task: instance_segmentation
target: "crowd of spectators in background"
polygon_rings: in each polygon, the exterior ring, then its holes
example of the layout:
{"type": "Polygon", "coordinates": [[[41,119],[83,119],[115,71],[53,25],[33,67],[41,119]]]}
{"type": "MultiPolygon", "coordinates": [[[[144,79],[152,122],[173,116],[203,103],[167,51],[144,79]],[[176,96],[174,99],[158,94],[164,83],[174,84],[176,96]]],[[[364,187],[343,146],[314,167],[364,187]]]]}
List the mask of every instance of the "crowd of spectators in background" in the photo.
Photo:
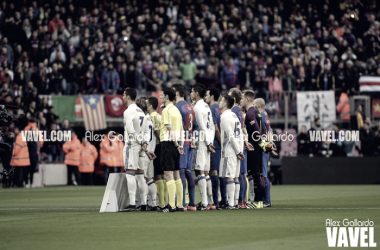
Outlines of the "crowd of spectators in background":
{"type": "MultiPolygon", "coordinates": [[[[180,81],[190,90],[195,83],[201,83],[208,87],[218,87],[224,90],[234,87],[253,90],[262,98],[267,91],[335,90],[336,97],[346,98],[359,92],[358,78],[362,75],[380,75],[380,7],[376,0],[343,0],[339,1],[321,0],[249,0],[229,1],[207,0],[166,1],[130,0],[78,1],[66,0],[19,1],[1,1],[0,9],[0,104],[11,104],[21,107],[29,122],[37,121],[41,130],[70,130],[67,119],[60,124],[60,118],[54,114],[54,107],[48,105],[48,99],[40,99],[38,95],[121,94],[126,87],[136,88],[142,93],[154,92],[180,81]]],[[[62,144],[53,142],[45,144],[41,150],[49,161],[63,160],[62,144]]],[[[380,136],[379,130],[372,130],[370,123],[365,122],[362,135],[380,136]]],[[[27,126],[27,122],[18,127],[27,126]]]]}

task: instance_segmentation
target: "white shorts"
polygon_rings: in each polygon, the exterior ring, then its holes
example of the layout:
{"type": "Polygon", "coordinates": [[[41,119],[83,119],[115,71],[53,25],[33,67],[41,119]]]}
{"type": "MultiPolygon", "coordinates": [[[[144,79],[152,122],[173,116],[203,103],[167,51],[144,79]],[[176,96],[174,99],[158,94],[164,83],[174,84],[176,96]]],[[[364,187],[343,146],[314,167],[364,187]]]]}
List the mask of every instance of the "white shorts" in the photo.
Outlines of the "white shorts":
{"type": "Polygon", "coordinates": [[[195,149],[193,155],[193,169],[203,171],[210,171],[210,157],[211,155],[207,148],[198,148],[200,149],[195,149]]]}
{"type": "Polygon", "coordinates": [[[124,169],[127,170],[138,170],[139,168],[139,154],[141,150],[141,147],[133,147],[130,145],[125,145],[123,149],[123,157],[124,169]]]}
{"type": "Polygon", "coordinates": [[[144,171],[144,177],[149,178],[153,178],[154,176],[153,161],[149,159],[145,152],[141,151],[139,157],[139,169],[144,171]]]}
{"type": "Polygon", "coordinates": [[[231,156],[227,157],[221,158],[219,172],[219,177],[230,178],[235,178],[239,177],[240,173],[240,160],[235,156],[231,156]]]}

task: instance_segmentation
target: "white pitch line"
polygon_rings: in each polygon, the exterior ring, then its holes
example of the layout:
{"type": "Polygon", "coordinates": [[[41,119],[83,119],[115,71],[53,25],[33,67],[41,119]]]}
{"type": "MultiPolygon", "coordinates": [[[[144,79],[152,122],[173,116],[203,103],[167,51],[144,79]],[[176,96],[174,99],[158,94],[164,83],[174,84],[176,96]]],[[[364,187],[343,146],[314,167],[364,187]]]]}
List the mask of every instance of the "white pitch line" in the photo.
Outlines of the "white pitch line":
{"type": "MultiPolygon", "coordinates": [[[[271,208],[266,208],[263,210],[380,210],[380,206],[379,208],[277,208],[273,207],[271,208]]],[[[74,208],[41,208],[34,207],[30,208],[0,208],[0,211],[20,210],[96,210],[100,208],[89,207],[87,209],[86,207],[74,208]]]]}

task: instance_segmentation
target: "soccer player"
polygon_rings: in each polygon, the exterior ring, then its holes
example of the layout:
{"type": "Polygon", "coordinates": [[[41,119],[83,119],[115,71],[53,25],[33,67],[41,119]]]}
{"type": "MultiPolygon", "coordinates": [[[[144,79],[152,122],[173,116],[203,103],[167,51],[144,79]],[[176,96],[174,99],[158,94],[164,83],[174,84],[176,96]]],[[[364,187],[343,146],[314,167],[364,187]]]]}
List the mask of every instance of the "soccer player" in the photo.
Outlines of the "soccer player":
{"type": "Polygon", "coordinates": [[[247,111],[246,115],[245,124],[247,129],[248,135],[248,140],[255,149],[247,152],[247,158],[248,174],[253,176],[254,184],[255,182],[254,191],[255,196],[253,202],[246,207],[249,209],[256,209],[263,208],[263,192],[265,184],[262,174],[262,152],[269,152],[273,150],[272,144],[262,140],[262,124],[260,112],[254,108],[253,102],[255,98],[255,93],[252,91],[245,91],[242,97],[241,106],[247,111]]]}
{"type": "MultiPolygon", "coordinates": [[[[245,159],[240,162],[241,166],[240,167],[240,175],[235,180],[235,193],[238,195],[235,195],[235,202],[234,206],[241,209],[247,209],[246,205],[245,200],[247,189],[247,183],[246,179],[247,169],[247,159],[246,161],[247,151],[244,146],[243,153],[245,155],[245,159]]],[[[240,143],[244,145],[250,150],[252,150],[252,145],[249,144],[246,137],[247,133],[246,127],[244,121],[244,115],[239,106],[240,101],[242,96],[241,91],[237,88],[233,88],[229,90],[229,95],[233,97],[235,101],[232,111],[236,114],[240,121],[242,127],[241,127],[244,138],[240,143]]]]}
{"type": "Polygon", "coordinates": [[[179,110],[182,116],[182,125],[186,135],[184,146],[184,155],[180,155],[180,176],[182,181],[183,189],[183,206],[186,206],[185,196],[186,192],[186,179],[188,184],[189,200],[189,204],[185,210],[196,211],[195,200],[195,182],[192,173],[192,166],[193,150],[190,146],[190,140],[193,130],[194,126],[195,114],[193,109],[184,99],[186,95],[186,88],[183,84],[177,83],[172,86],[176,93],[175,104],[179,110]]]}
{"type": "MultiPolygon", "coordinates": [[[[194,109],[198,131],[194,132],[192,147],[196,148],[193,155],[193,165],[197,176],[199,189],[201,196],[201,203],[196,210],[210,210],[207,194],[210,193],[212,198],[212,189],[210,190],[207,189],[206,177],[208,177],[208,173],[210,169],[210,153],[215,153],[213,142],[215,134],[215,128],[213,122],[212,113],[208,105],[204,102],[203,97],[204,99],[206,93],[206,89],[204,85],[200,84],[193,85],[192,91],[190,95],[191,99],[195,104],[194,109]]],[[[214,205],[213,209],[216,209],[214,205]]]]}
{"type": "MultiPolygon", "coordinates": [[[[144,171],[143,178],[144,176],[147,183],[137,183],[143,185],[145,184],[145,188],[143,193],[140,193],[140,197],[141,211],[147,211],[153,210],[156,205],[157,190],[155,184],[152,179],[154,177],[153,168],[153,161],[156,157],[154,152],[156,145],[156,140],[155,136],[153,132],[153,124],[151,120],[149,115],[147,115],[147,103],[145,97],[141,97],[140,99],[136,100],[136,105],[144,112],[145,116],[142,125],[142,131],[141,135],[144,141],[148,143],[146,152],[140,150],[139,161],[139,168],[144,171]],[[147,209],[147,194],[149,197],[149,209],[147,209]]],[[[136,176],[141,176],[137,173],[136,176]]]]}
{"type": "MultiPolygon", "coordinates": [[[[262,155],[263,167],[263,175],[265,183],[265,186],[263,196],[263,206],[266,207],[270,207],[272,206],[270,196],[270,182],[268,178],[268,165],[270,154],[263,151],[262,155]]],[[[264,109],[265,105],[265,101],[261,98],[258,98],[254,100],[254,107],[259,111],[261,115],[262,123],[264,126],[264,131],[266,134],[267,140],[271,142],[272,138],[273,132],[270,126],[269,118],[267,113],[264,109]]],[[[275,146],[274,143],[273,146],[275,146]]]]}
{"type": "MultiPolygon", "coordinates": [[[[209,196],[209,204],[215,204],[216,208],[220,210],[219,203],[219,196],[218,198],[219,190],[219,179],[220,181],[221,196],[222,198],[221,204],[222,206],[227,203],[226,198],[226,187],[225,178],[218,178],[219,174],[218,174],[221,156],[220,147],[221,140],[220,135],[220,121],[221,111],[219,107],[218,101],[220,96],[220,90],[217,88],[211,88],[207,90],[205,99],[206,103],[210,106],[210,109],[212,113],[215,130],[215,136],[214,140],[215,152],[211,154],[211,169],[209,173],[210,178],[212,186],[212,192],[213,196],[211,202],[209,196]]],[[[209,186],[209,179],[207,179],[207,183],[209,186]]]]}
{"type": "Polygon", "coordinates": [[[124,211],[135,211],[136,209],[135,201],[136,191],[136,180],[138,183],[139,189],[139,193],[146,194],[146,188],[144,176],[144,171],[139,168],[139,155],[141,150],[146,151],[147,142],[143,140],[140,135],[142,131],[142,127],[145,115],[143,111],[135,104],[136,96],[137,94],[135,89],[127,87],[124,92],[123,97],[124,104],[126,104],[128,108],[123,112],[124,120],[124,125],[125,131],[124,135],[125,145],[123,151],[123,156],[124,168],[126,172],[127,186],[128,187],[129,201],[130,201],[129,206],[126,207],[124,211]]]}
{"type": "Polygon", "coordinates": [[[156,211],[161,212],[167,212],[184,211],[183,203],[183,187],[179,172],[179,156],[184,154],[183,146],[178,143],[182,140],[181,136],[182,130],[182,117],[180,112],[177,107],[175,107],[173,103],[176,94],[174,90],[170,88],[166,88],[162,90],[160,98],[165,107],[162,113],[160,134],[161,148],[161,166],[164,172],[164,177],[166,181],[169,198],[169,203],[167,206],[161,207],[156,211]],[[176,209],[175,197],[177,193],[177,207],[176,209]]]}
{"type": "Polygon", "coordinates": [[[243,140],[240,121],[234,112],[230,111],[234,104],[234,98],[225,94],[222,99],[220,103],[220,107],[222,111],[221,122],[221,157],[220,166],[219,177],[226,179],[227,187],[227,195],[228,205],[223,207],[223,209],[233,210],[235,208],[233,204],[235,203],[235,195],[237,195],[235,191],[235,184],[234,179],[240,175],[240,160],[244,160],[243,147],[240,141],[243,140]]]}
{"type": "MultiPolygon", "coordinates": [[[[147,100],[147,110],[150,116],[152,123],[153,123],[154,133],[156,140],[156,144],[155,153],[156,157],[153,161],[154,173],[154,181],[149,181],[147,182],[150,192],[151,185],[156,185],[157,192],[159,199],[159,207],[164,207],[167,202],[168,195],[167,192],[166,184],[164,181],[164,173],[161,167],[160,161],[161,157],[160,133],[161,121],[161,115],[156,111],[158,106],[158,99],[155,97],[149,97],[147,100]]],[[[155,212],[157,209],[156,205],[153,204],[153,208],[150,209],[155,212]]]]}

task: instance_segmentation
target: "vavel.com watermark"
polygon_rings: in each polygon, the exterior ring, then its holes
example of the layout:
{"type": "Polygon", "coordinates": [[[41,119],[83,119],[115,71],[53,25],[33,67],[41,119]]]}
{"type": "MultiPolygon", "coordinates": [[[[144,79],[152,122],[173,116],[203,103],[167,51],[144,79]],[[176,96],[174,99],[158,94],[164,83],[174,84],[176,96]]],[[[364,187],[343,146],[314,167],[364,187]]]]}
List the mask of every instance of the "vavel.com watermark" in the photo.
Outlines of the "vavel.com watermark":
{"type": "Polygon", "coordinates": [[[32,142],[37,142],[41,141],[48,142],[48,141],[55,142],[63,142],[70,141],[71,139],[71,132],[70,130],[66,131],[54,131],[54,130],[49,132],[38,130],[40,131],[33,130],[35,131],[29,130],[31,131],[21,131],[21,135],[22,141],[32,142]]]}
{"type": "MultiPolygon", "coordinates": [[[[165,131],[163,134],[165,141],[171,141],[175,140],[180,141],[213,141],[215,136],[215,132],[203,131],[195,131],[191,132],[182,130],[183,131],[175,131],[165,131]]],[[[150,141],[153,133],[142,133],[134,135],[129,135],[125,133],[127,135],[118,134],[114,131],[110,131],[107,135],[103,134],[96,134],[92,131],[86,131],[85,136],[86,140],[91,141],[102,141],[105,139],[105,135],[110,141],[125,141],[125,137],[129,141],[150,141]]],[[[256,131],[251,134],[252,140],[256,142],[263,141],[294,141],[294,135],[286,133],[278,135],[274,135],[269,132],[264,134],[256,131]]],[[[240,135],[241,132],[231,131],[228,136],[229,136],[229,140],[236,140],[247,141],[249,135],[240,135]]]]}
{"type": "Polygon", "coordinates": [[[369,220],[361,221],[356,219],[352,220],[346,218],[340,221],[335,221],[331,219],[326,219],[326,229],[328,245],[330,247],[377,247],[374,237],[374,222],[369,220]]]}

